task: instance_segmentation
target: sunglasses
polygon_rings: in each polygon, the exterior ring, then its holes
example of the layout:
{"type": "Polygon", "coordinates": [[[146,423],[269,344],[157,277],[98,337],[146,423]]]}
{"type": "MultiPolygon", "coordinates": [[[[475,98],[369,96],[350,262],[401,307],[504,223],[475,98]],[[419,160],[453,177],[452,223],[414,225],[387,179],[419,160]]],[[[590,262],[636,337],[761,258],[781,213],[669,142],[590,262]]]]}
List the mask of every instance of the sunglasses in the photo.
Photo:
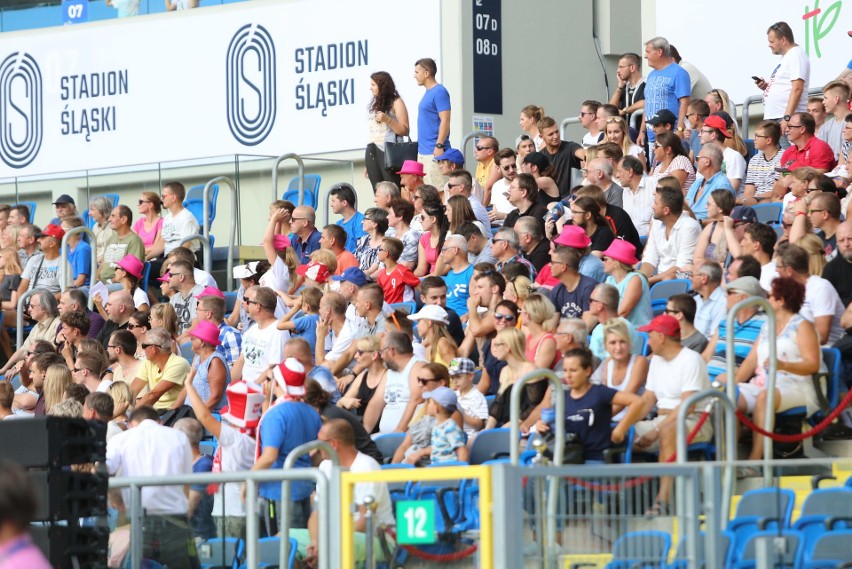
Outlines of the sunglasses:
{"type": "Polygon", "coordinates": [[[150,343],[142,343],[141,346],[144,349],[146,349],[150,347],[159,347],[158,345],[150,343]]]}
{"type": "Polygon", "coordinates": [[[424,385],[428,384],[428,383],[432,382],[441,381],[435,378],[430,378],[418,377],[417,380],[419,384],[424,385]]]}
{"type": "Polygon", "coordinates": [[[475,149],[478,151],[487,150],[496,150],[495,148],[491,147],[479,146],[481,145],[475,145],[475,149]]]}
{"type": "Polygon", "coordinates": [[[127,329],[131,330],[139,328],[144,328],[146,327],[140,324],[134,324],[130,323],[127,325],[127,329]]]}
{"type": "Polygon", "coordinates": [[[141,205],[147,203],[152,203],[149,201],[140,199],[139,201],[138,199],[138,205],[141,205]]]}
{"type": "Polygon", "coordinates": [[[516,318],[514,315],[510,314],[503,314],[495,313],[494,316],[495,320],[506,320],[507,322],[511,322],[515,320],[516,318]]]}

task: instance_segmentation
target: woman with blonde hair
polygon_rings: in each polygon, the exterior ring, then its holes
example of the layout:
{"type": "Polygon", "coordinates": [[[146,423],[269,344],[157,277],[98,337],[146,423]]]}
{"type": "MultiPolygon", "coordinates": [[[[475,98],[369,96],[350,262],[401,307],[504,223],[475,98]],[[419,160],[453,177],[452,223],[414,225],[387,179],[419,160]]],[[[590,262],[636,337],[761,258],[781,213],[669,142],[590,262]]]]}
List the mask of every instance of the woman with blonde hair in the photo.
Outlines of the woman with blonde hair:
{"type": "Polygon", "coordinates": [[[538,122],[546,115],[543,107],[532,105],[527,105],[521,111],[519,124],[521,128],[535,144],[535,150],[539,151],[544,148],[545,144],[538,128],[538,122]]]}
{"type": "Polygon", "coordinates": [[[42,395],[45,401],[45,413],[49,414],[52,408],[64,399],[65,388],[73,384],[72,372],[66,365],[58,364],[53,364],[48,367],[45,373],[43,391],[42,395]]]}
{"type": "MultiPolygon", "coordinates": [[[[522,377],[539,368],[527,359],[524,353],[524,335],[518,328],[505,328],[498,333],[491,343],[491,350],[494,357],[507,363],[500,372],[499,385],[496,398],[489,410],[489,417],[486,424],[486,429],[506,426],[510,419],[510,399],[513,385],[522,377]]],[[[521,418],[528,429],[534,422],[531,416],[537,405],[543,401],[548,384],[545,380],[526,385],[521,397],[521,418]]]]}
{"type": "MultiPolygon", "coordinates": [[[[632,354],[632,342],[631,335],[624,321],[619,319],[611,319],[603,324],[604,336],[604,346],[608,356],[598,367],[592,376],[593,383],[599,383],[618,391],[631,393],[639,395],[647,379],[649,364],[647,359],[643,355],[632,354]]],[[[613,421],[620,420],[624,414],[623,407],[614,407],[613,412],[613,421]]]]}
{"type": "Polygon", "coordinates": [[[804,249],[809,254],[809,274],[815,276],[821,276],[827,263],[825,256],[824,243],[815,233],[808,233],[800,238],[795,244],[804,249]]]}
{"type": "Polygon", "coordinates": [[[150,312],[150,323],[151,329],[156,328],[162,328],[166,330],[172,339],[172,351],[176,354],[180,354],[176,340],[178,335],[177,320],[176,312],[173,306],[168,303],[161,303],[153,306],[150,312]]]}
{"type": "Polygon", "coordinates": [[[418,312],[407,317],[416,323],[418,336],[420,337],[422,346],[427,350],[428,360],[449,367],[449,362],[459,355],[458,346],[448,331],[449,321],[449,315],[442,306],[426,305],[418,312]]]}
{"type": "Polygon", "coordinates": [[[142,239],[145,250],[145,260],[149,261],[157,257],[158,253],[155,246],[158,241],[162,239],[162,229],[164,220],[161,216],[162,206],[162,200],[156,192],[146,191],[141,193],[138,203],[138,212],[140,216],[132,226],[132,230],[142,239]]]}
{"type": "Polygon", "coordinates": [[[709,91],[705,97],[705,101],[709,106],[711,114],[717,112],[722,111],[726,112],[729,116],[733,116],[733,111],[729,96],[728,96],[727,92],[721,89],[714,89],[709,91]]]}
{"type": "Polygon", "coordinates": [[[383,398],[373,396],[383,393],[387,377],[387,369],[384,365],[381,355],[379,336],[368,336],[358,340],[356,346],[357,350],[355,358],[358,365],[365,368],[349,385],[341,399],[337,401],[337,406],[344,408],[360,417],[368,433],[378,432],[379,421],[384,403],[383,398]]]}
{"type": "Polygon", "coordinates": [[[0,248],[13,248],[17,251],[17,238],[20,226],[7,225],[0,233],[0,248]]]}
{"type": "Polygon", "coordinates": [[[527,299],[533,291],[530,279],[527,276],[519,275],[506,281],[506,285],[503,296],[503,300],[508,300],[514,302],[519,308],[523,308],[527,299]]]}
{"type": "Polygon", "coordinates": [[[535,364],[536,368],[553,369],[561,357],[556,347],[556,340],[553,331],[557,314],[554,306],[550,299],[540,293],[533,293],[527,298],[521,311],[523,318],[523,327],[526,331],[525,348],[525,356],[527,360],[535,364]]]}
{"type": "MultiPolygon", "coordinates": [[[[2,281],[0,281],[0,305],[4,311],[11,311],[16,313],[18,298],[18,290],[21,280],[22,270],[16,248],[11,247],[0,249],[0,271],[2,271],[2,281]]],[[[7,359],[12,356],[11,341],[7,331],[6,326],[0,326],[0,348],[7,359]]]]}
{"type": "Polygon", "coordinates": [[[641,163],[643,168],[647,168],[647,159],[643,148],[630,140],[627,124],[624,117],[617,116],[606,117],[605,130],[605,141],[617,144],[622,150],[624,156],[635,156],[641,163]]]}
{"type": "MultiPolygon", "coordinates": [[[[288,214],[287,210],[279,207],[270,217],[263,239],[262,243],[266,259],[270,264],[269,270],[259,278],[259,286],[268,287],[275,291],[282,291],[289,294],[294,293],[298,286],[296,275],[296,270],[299,264],[298,258],[288,237],[278,233],[278,227],[288,214]]],[[[275,315],[278,319],[286,313],[284,301],[279,297],[275,315]]]]}

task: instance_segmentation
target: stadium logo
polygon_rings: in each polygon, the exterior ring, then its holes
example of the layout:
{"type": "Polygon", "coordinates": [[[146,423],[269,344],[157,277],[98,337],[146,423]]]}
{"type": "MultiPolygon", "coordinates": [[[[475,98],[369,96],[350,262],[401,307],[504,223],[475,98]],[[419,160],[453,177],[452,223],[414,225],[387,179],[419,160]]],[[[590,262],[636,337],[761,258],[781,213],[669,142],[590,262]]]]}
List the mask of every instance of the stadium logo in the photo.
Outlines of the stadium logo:
{"type": "Polygon", "coordinates": [[[270,34],[264,27],[256,24],[247,24],[236,32],[229,45],[226,64],[227,116],[229,127],[236,140],[245,145],[252,146],[259,144],[268,136],[274,125],[277,107],[276,88],[276,60],[274,43],[270,34]]]}
{"type": "Polygon", "coordinates": [[[31,55],[21,52],[15,52],[6,58],[0,65],[0,158],[9,166],[17,169],[24,168],[33,161],[39,152],[43,137],[43,90],[42,77],[38,64],[31,55]]]}

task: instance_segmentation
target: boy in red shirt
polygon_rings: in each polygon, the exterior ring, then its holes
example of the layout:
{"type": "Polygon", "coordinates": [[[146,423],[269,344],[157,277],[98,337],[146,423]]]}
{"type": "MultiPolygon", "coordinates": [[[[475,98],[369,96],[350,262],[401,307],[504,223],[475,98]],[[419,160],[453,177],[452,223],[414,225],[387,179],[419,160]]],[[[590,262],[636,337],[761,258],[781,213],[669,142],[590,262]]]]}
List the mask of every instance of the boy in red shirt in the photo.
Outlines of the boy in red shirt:
{"type": "Polygon", "coordinates": [[[403,251],[403,244],[399,239],[387,237],[379,249],[378,256],[379,262],[384,263],[384,267],[377,272],[376,278],[384,293],[385,301],[390,304],[415,300],[414,291],[420,284],[420,279],[407,267],[397,263],[403,251]]]}

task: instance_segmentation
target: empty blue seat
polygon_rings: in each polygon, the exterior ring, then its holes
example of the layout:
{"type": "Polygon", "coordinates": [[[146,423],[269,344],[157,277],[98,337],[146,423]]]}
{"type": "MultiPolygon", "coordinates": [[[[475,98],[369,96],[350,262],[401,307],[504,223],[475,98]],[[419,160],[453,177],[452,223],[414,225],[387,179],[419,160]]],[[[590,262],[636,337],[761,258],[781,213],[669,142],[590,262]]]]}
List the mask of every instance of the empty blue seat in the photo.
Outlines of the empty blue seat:
{"type": "Polygon", "coordinates": [[[393,457],[397,449],[402,443],[405,438],[405,433],[388,433],[376,436],[374,440],[379,450],[384,458],[384,463],[389,463],[393,457]]]}
{"type": "Polygon", "coordinates": [[[752,206],[760,223],[769,224],[779,224],[781,220],[782,210],[782,203],[762,203],[752,206]]]}
{"type": "Polygon", "coordinates": [[[671,536],[667,533],[659,531],[633,531],[625,534],[618,538],[613,547],[612,561],[606,565],[606,569],[631,569],[635,567],[664,569],[671,545],[671,536]]]}
{"type": "MultiPolygon", "coordinates": [[[[321,176],[314,174],[304,174],[304,201],[303,205],[317,209],[317,202],[321,180],[321,176]]],[[[287,189],[283,194],[282,199],[293,203],[300,206],[298,202],[299,196],[299,180],[298,176],[290,180],[287,189]]]]}
{"type": "MultiPolygon", "coordinates": [[[[204,185],[200,185],[190,188],[182,205],[191,212],[196,219],[199,225],[203,227],[203,195],[204,185]]],[[[213,184],[208,194],[209,202],[209,220],[208,227],[212,227],[213,222],[216,216],[216,207],[219,190],[219,184],[213,184]]]]}

